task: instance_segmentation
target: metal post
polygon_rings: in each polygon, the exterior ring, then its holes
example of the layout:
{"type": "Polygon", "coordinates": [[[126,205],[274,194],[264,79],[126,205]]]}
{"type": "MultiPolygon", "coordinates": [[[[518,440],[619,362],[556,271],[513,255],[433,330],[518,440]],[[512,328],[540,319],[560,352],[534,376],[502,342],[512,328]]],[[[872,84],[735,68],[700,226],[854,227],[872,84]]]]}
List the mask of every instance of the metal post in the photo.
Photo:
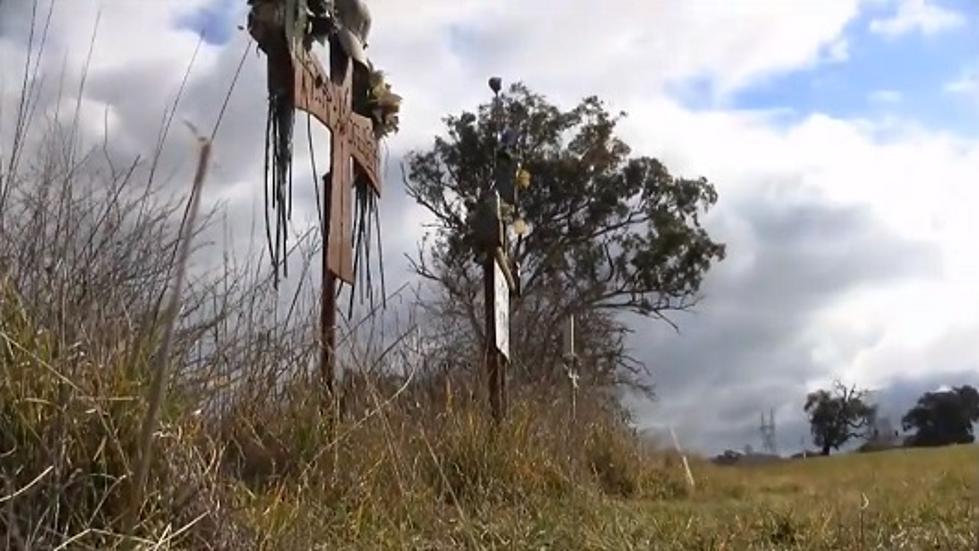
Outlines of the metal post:
{"type": "MultiPolygon", "coordinates": [[[[486,221],[492,222],[493,235],[484,248],[485,255],[483,267],[484,271],[485,318],[485,356],[491,414],[496,423],[501,423],[505,419],[507,404],[506,379],[505,372],[507,360],[498,349],[498,336],[496,332],[496,284],[496,263],[501,262],[500,266],[508,273],[505,250],[501,249],[505,242],[505,238],[501,240],[498,234],[499,220],[498,196],[495,183],[492,179],[487,182],[485,200],[492,204],[492,213],[486,221]]],[[[490,79],[489,84],[494,94],[492,119],[495,126],[494,130],[495,146],[499,147],[501,128],[500,109],[501,105],[500,94],[502,87],[502,80],[496,77],[490,79]]],[[[498,152],[494,152],[492,177],[497,175],[498,152]]],[[[508,288],[513,288],[508,280],[508,288]]]]}
{"type": "Polygon", "coordinates": [[[696,488],[695,480],[686,455],[681,448],[672,424],[669,428],[676,452],[680,455],[684,469],[691,492],[693,492],[696,488]]]}
{"type": "Polygon", "coordinates": [[[332,173],[327,173],[324,177],[324,197],[322,228],[322,238],[321,311],[320,321],[321,337],[321,351],[320,372],[331,400],[335,398],[334,388],[335,372],[336,324],[336,278],[328,268],[328,260],[329,222],[332,173]]]}
{"type": "MultiPolygon", "coordinates": [[[[501,405],[500,422],[506,418],[509,407],[509,398],[507,377],[507,373],[510,360],[497,351],[495,354],[497,363],[497,368],[500,391],[500,401],[501,405]]],[[[509,304],[506,306],[509,308],[509,304]]]]}
{"type": "Polygon", "coordinates": [[[321,340],[322,344],[321,365],[321,374],[330,397],[334,394],[335,366],[336,331],[336,278],[328,272],[324,272],[322,283],[321,340]]]}
{"type": "Polygon", "coordinates": [[[576,360],[572,360],[572,371],[569,376],[571,389],[571,419],[572,423],[576,423],[577,396],[578,386],[578,377],[576,369],[576,360]]]}
{"type": "Polygon", "coordinates": [[[487,370],[490,407],[494,421],[498,423],[503,420],[504,413],[503,386],[504,380],[501,374],[500,355],[496,348],[495,289],[494,279],[495,275],[494,265],[496,261],[491,251],[487,251],[484,264],[485,326],[485,358],[487,370]]]}
{"type": "MultiPolygon", "coordinates": [[[[321,347],[320,372],[327,392],[323,406],[327,412],[327,425],[328,437],[332,440],[336,438],[336,433],[341,411],[338,394],[335,387],[336,345],[336,323],[337,317],[336,294],[337,284],[335,276],[328,267],[329,261],[328,251],[330,220],[330,209],[332,186],[332,173],[328,172],[324,175],[322,220],[321,287],[320,343],[321,347]]],[[[339,457],[339,446],[333,446],[333,460],[329,471],[332,484],[337,484],[339,457]]]]}
{"type": "Polygon", "coordinates": [[[576,422],[577,397],[578,389],[578,383],[579,377],[577,367],[577,357],[576,355],[572,357],[572,373],[570,379],[571,379],[572,395],[572,423],[576,422]]]}

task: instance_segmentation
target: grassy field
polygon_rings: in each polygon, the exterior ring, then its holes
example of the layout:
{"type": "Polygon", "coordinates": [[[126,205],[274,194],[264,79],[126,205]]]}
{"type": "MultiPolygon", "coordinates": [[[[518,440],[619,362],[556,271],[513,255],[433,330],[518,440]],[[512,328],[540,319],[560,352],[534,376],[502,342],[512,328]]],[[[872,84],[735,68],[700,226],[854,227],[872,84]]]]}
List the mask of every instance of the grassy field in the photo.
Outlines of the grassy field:
{"type": "Polygon", "coordinates": [[[942,449],[903,450],[815,459],[752,467],[720,467],[704,463],[694,465],[699,487],[692,495],[615,499],[587,492],[565,500],[532,500],[518,506],[477,508],[461,519],[454,511],[433,525],[418,525],[408,533],[376,533],[359,541],[349,541],[350,548],[370,549],[379,547],[431,549],[470,548],[509,549],[887,549],[977,549],[976,480],[979,469],[979,447],[959,447],[942,449]]]}
{"type": "Polygon", "coordinates": [[[531,492],[513,500],[464,502],[459,507],[435,506],[421,499],[401,512],[388,511],[380,516],[356,514],[331,517],[341,523],[282,532],[273,547],[285,549],[289,532],[307,537],[319,529],[330,549],[644,549],[731,549],[889,549],[977,550],[976,481],[979,465],[979,447],[904,450],[813,459],[750,467],[722,467],[700,462],[693,463],[698,486],[692,494],[678,484],[681,480],[660,469],[679,466],[674,457],[664,456],[654,461],[657,471],[635,496],[620,498],[584,483],[583,489],[557,497],[531,492]]]}
{"type": "Polygon", "coordinates": [[[699,472],[700,489],[689,498],[672,502],[614,503],[607,505],[609,525],[588,530],[581,542],[581,548],[660,549],[977,549],[976,481],[979,470],[979,448],[972,446],[941,449],[916,449],[813,459],[766,466],[722,468],[704,465],[699,472]]]}

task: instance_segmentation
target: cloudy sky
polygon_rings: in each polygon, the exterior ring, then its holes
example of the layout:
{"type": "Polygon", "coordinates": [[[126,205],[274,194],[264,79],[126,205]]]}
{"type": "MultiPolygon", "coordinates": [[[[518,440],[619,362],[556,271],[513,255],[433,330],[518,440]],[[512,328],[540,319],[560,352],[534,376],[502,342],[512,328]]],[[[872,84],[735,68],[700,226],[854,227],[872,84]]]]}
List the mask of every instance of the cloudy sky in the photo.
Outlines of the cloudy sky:
{"type": "MultiPolygon", "coordinates": [[[[423,231],[421,213],[401,192],[399,159],[405,151],[425,146],[440,128],[439,118],[487,99],[486,77],[522,80],[564,107],[595,93],[628,115],[621,132],[637,153],[661,158],[675,174],[707,177],[716,183],[721,198],[708,223],[712,232],[728,245],[728,259],[709,275],[699,310],[679,317],[680,334],[651,321],[636,320],[635,352],[654,369],[659,400],[633,403],[641,426],[675,426],[683,443],[704,453],[759,443],[758,416],[762,409],[775,408],[781,450],[796,449],[806,432],[800,408],[807,392],[836,378],[874,388],[885,412],[897,419],[921,392],[946,384],[979,383],[979,255],[974,254],[979,224],[979,90],[979,5],[973,0],[635,0],[525,2],[516,0],[375,0],[370,54],[405,97],[401,133],[386,143],[384,218],[388,277],[407,280],[401,253],[412,250],[423,231]]],[[[206,129],[212,125],[246,46],[244,0],[59,0],[54,4],[51,35],[38,70],[44,80],[39,113],[54,112],[59,81],[63,82],[62,106],[74,107],[93,29],[98,25],[91,64],[81,103],[80,133],[93,144],[110,134],[113,156],[150,155],[165,107],[172,102],[203,29],[206,37],[195,60],[178,116],[206,129]]],[[[208,184],[209,199],[225,201],[237,240],[219,246],[240,246],[247,235],[261,189],[264,106],[264,60],[252,50],[246,58],[216,145],[216,163],[208,184]]],[[[32,0],[0,0],[0,148],[9,151],[14,100],[23,65],[32,0]]],[[[163,164],[168,179],[180,186],[193,163],[190,136],[178,129],[170,139],[163,164]]],[[[297,181],[310,181],[304,147],[298,144],[297,181]]],[[[298,192],[312,216],[312,184],[298,192]]],[[[326,133],[315,130],[315,147],[326,147],[326,133]]],[[[38,17],[46,16],[51,0],[39,0],[38,17]]]]}

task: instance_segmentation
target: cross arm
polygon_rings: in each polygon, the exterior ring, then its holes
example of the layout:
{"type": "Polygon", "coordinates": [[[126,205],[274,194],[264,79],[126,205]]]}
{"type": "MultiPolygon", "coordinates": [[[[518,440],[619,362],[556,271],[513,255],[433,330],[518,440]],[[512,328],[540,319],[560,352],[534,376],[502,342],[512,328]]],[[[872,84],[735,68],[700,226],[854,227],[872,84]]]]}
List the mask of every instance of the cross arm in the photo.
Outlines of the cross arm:
{"type": "Polygon", "coordinates": [[[295,65],[295,107],[310,114],[335,133],[343,137],[350,146],[350,153],[363,174],[371,184],[376,193],[381,194],[381,181],[379,175],[379,161],[378,144],[375,137],[371,120],[351,111],[351,90],[349,73],[345,76],[344,85],[340,86],[331,80],[316,59],[309,55],[299,55],[295,65]]]}

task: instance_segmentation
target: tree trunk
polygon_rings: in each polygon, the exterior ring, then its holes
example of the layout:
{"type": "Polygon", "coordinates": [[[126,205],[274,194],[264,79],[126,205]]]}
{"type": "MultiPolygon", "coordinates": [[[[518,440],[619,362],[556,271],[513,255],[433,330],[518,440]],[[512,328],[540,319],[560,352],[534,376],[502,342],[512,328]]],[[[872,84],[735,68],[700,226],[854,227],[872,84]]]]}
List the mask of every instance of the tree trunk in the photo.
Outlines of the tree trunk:
{"type": "Polygon", "coordinates": [[[822,449],[822,455],[825,456],[829,456],[830,454],[831,446],[829,445],[824,445],[822,449]]]}

